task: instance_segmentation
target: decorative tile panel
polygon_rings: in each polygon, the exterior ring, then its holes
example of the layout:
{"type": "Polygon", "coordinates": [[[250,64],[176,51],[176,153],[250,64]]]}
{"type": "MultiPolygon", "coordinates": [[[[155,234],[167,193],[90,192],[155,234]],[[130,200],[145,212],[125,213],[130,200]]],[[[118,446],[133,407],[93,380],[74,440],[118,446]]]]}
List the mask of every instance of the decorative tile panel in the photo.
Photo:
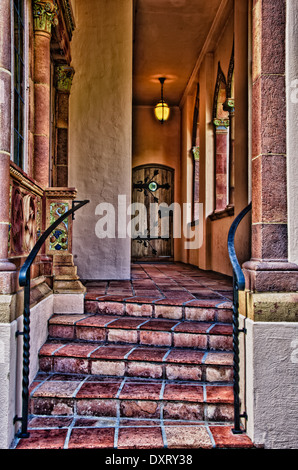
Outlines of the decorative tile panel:
{"type": "MultiPolygon", "coordinates": [[[[45,190],[46,206],[46,229],[61,216],[72,208],[72,202],[76,196],[76,190],[73,188],[59,188],[49,188],[45,190]]],[[[53,231],[46,241],[46,251],[48,255],[61,255],[70,254],[72,251],[72,218],[70,215],[60,223],[53,231]]]]}
{"type": "MultiPolygon", "coordinates": [[[[52,233],[49,240],[49,251],[68,251],[69,226],[68,218],[66,218],[60,224],[52,233]]],[[[50,216],[50,224],[54,223],[58,218],[67,212],[70,208],[68,203],[56,201],[57,202],[51,202],[49,206],[50,216]]]]}

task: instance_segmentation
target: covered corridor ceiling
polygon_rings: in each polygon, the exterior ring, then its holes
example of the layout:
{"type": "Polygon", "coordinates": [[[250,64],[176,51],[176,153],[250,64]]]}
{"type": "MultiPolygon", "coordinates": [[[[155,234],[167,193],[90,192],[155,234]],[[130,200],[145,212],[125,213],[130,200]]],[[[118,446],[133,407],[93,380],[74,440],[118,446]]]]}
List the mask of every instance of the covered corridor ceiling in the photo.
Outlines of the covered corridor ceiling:
{"type": "Polygon", "coordinates": [[[154,105],[160,96],[160,84],[157,78],[163,76],[167,78],[164,88],[165,99],[172,105],[179,105],[184,92],[195,66],[198,58],[214,22],[219,10],[229,3],[227,0],[134,0],[134,81],[133,96],[135,105],[154,105]]]}

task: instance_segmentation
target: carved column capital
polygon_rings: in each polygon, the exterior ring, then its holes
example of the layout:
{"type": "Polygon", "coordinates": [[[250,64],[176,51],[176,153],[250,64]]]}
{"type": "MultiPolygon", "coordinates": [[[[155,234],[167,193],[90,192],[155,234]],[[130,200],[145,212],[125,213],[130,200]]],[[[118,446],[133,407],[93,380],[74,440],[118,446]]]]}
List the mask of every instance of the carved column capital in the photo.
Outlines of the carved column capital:
{"type": "Polygon", "coordinates": [[[223,119],[217,118],[213,120],[213,122],[216,128],[216,130],[223,130],[228,128],[230,124],[230,123],[229,119],[223,119]]]}
{"type": "Polygon", "coordinates": [[[65,65],[60,65],[55,68],[56,79],[56,86],[58,91],[66,93],[70,93],[73,77],[75,72],[73,68],[69,66],[65,65]]]}
{"type": "Polygon", "coordinates": [[[33,6],[34,28],[35,31],[41,31],[46,33],[51,34],[51,28],[53,24],[58,24],[57,13],[56,15],[57,7],[52,1],[33,0],[33,6]]]}
{"type": "Polygon", "coordinates": [[[198,146],[194,147],[193,146],[192,151],[194,160],[199,161],[200,157],[200,147],[198,146]]]}
{"type": "Polygon", "coordinates": [[[234,112],[235,106],[235,102],[234,98],[227,98],[227,99],[223,105],[223,107],[224,111],[228,111],[230,114],[234,112]]]}

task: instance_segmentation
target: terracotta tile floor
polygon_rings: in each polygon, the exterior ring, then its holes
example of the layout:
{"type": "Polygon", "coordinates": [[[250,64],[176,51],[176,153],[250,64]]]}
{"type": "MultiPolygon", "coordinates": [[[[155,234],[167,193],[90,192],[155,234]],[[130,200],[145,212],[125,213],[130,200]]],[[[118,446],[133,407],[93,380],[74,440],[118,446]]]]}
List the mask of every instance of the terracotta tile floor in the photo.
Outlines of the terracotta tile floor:
{"type": "Polygon", "coordinates": [[[232,291],[232,278],[218,273],[207,271],[202,271],[195,267],[181,263],[169,263],[141,264],[134,263],[131,268],[131,280],[93,281],[84,281],[87,288],[85,300],[111,301],[140,302],[158,305],[199,306],[214,307],[219,306],[230,308],[233,294],[232,291]]]}

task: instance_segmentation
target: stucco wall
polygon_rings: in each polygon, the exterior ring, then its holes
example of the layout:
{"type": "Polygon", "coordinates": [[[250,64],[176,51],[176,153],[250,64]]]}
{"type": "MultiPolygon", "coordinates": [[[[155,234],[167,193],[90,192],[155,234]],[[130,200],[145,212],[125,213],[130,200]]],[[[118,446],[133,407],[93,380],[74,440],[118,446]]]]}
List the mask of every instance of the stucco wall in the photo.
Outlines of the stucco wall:
{"type": "MultiPolygon", "coordinates": [[[[162,124],[158,122],[154,116],[154,109],[150,106],[133,106],[133,140],[132,165],[133,167],[144,164],[153,163],[166,165],[172,167],[179,173],[180,167],[180,109],[177,107],[171,107],[170,116],[167,122],[162,124]]],[[[177,182],[179,182],[179,174],[177,176],[177,182]]]]}
{"type": "Polygon", "coordinates": [[[126,195],[128,205],[131,195],[131,133],[132,111],[132,0],[102,0],[98,2],[91,0],[75,3],[76,28],[72,41],[72,65],[76,71],[73,82],[70,98],[69,150],[69,185],[78,188],[78,199],[89,199],[90,203],[77,213],[74,228],[73,253],[80,277],[90,279],[95,278],[126,279],[130,277],[130,238],[109,238],[99,239],[95,232],[95,226],[101,216],[95,214],[96,206],[103,202],[113,203],[117,215],[118,195],[126,195]]]}
{"type": "Polygon", "coordinates": [[[298,448],[298,424],[297,419],[298,399],[297,392],[298,370],[298,323],[253,322],[247,318],[246,322],[247,332],[246,343],[247,347],[246,352],[246,390],[248,419],[247,424],[248,433],[253,440],[255,444],[261,444],[270,449],[283,449],[298,448]]]}

